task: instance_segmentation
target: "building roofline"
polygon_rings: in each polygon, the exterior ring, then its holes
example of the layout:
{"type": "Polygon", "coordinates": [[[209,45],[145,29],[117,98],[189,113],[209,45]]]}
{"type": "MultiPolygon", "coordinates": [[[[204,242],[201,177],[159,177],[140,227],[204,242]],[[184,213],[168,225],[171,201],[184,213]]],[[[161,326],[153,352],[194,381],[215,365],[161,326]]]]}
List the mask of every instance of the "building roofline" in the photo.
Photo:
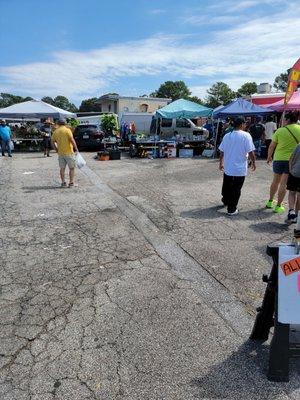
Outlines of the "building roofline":
{"type": "Polygon", "coordinates": [[[165,98],[149,97],[142,97],[126,96],[119,96],[120,99],[127,99],[138,100],[136,99],[141,100],[148,100],[152,101],[150,100],[161,101],[172,101],[172,99],[170,98],[165,98]]]}
{"type": "Polygon", "coordinates": [[[148,97],[128,96],[112,95],[111,95],[102,95],[104,96],[100,96],[99,100],[114,100],[125,99],[136,100],[155,101],[172,101],[172,99],[170,98],[166,98],[148,97]]]}
{"type": "Polygon", "coordinates": [[[271,93],[256,93],[251,95],[251,98],[260,98],[271,97],[269,98],[276,97],[285,96],[285,93],[281,92],[273,92],[271,93]]]}

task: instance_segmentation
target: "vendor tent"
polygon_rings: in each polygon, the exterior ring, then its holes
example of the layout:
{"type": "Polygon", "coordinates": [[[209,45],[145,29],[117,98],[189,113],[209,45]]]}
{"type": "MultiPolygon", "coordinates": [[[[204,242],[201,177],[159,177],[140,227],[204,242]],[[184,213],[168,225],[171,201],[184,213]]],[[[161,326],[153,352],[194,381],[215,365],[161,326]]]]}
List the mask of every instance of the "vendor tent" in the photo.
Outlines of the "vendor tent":
{"type": "Polygon", "coordinates": [[[184,99],[179,99],[156,111],[156,118],[188,118],[203,117],[207,117],[211,115],[213,110],[210,108],[205,107],[197,103],[192,102],[184,99]]]}
{"type": "Polygon", "coordinates": [[[292,96],[289,101],[285,106],[284,103],[284,99],[281,100],[270,105],[269,104],[269,108],[275,111],[282,112],[280,111],[291,110],[300,110],[300,91],[296,91],[292,96]]]}
{"type": "Polygon", "coordinates": [[[0,109],[0,118],[9,118],[11,119],[15,118],[19,119],[34,118],[44,118],[51,117],[56,119],[63,118],[76,118],[76,114],[70,112],[59,108],[39,100],[32,100],[24,102],[15,104],[11,106],[4,108],[0,109]]]}
{"type": "Polygon", "coordinates": [[[240,98],[238,98],[238,99],[232,102],[220,109],[216,109],[213,115],[214,115],[215,118],[219,118],[229,116],[236,116],[241,115],[245,116],[258,115],[263,115],[270,114],[273,112],[269,109],[267,109],[254,104],[244,99],[240,98]]]}
{"type": "Polygon", "coordinates": [[[220,110],[224,108],[224,107],[225,106],[221,105],[217,107],[213,110],[213,116],[217,115],[220,110]]]}

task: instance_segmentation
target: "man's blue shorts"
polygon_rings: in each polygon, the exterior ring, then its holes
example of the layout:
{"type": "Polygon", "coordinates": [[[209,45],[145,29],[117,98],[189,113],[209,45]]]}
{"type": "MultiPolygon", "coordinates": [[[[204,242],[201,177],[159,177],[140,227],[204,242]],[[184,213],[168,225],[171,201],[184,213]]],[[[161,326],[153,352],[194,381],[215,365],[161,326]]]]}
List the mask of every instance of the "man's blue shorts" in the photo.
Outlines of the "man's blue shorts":
{"type": "Polygon", "coordinates": [[[277,174],[289,174],[289,161],[273,161],[273,172],[277,174]]]}

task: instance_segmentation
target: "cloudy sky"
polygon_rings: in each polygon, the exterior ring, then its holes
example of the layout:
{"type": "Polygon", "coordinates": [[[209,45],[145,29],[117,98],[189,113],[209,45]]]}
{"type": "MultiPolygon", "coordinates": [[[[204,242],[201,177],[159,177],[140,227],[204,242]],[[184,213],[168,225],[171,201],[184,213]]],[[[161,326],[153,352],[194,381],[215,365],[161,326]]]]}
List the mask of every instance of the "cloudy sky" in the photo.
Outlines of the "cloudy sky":
{"type": "Polygon", "coordinates": [[[300,56],[300,21],[297,1],[273,0],[209,0],[135,0],[75,0],[0,0],[0,45],[1,53],[0,76],[0,91],[38,98],[62,94],[78,104],[82,99],[97,96],[107,92],[117,92],[123,95],[139,95],[148,94],[158,88],[161,83],[167,80],[184,80],[196,96],[205,97],[207,88],[217,81],[225,81],[235,90],[245,81],[268,82],[273,83],[275,76],[289,68],[300,56]]]}

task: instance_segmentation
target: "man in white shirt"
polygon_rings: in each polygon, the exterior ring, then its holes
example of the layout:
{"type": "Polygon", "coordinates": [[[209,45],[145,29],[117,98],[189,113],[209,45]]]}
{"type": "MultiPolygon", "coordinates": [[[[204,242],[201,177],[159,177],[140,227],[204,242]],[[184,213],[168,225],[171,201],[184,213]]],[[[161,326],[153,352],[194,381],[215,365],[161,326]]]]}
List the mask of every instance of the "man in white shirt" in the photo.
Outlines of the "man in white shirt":
{"type": "Polygon", "coordinates": [[[224,171],[222,191],[222,201],[225,206],[227,206],[227,215],[232,216],[237,215],[239,211],[238,211],[237,207],[245,177],[247,175],[248,161],[248,154],[251,161],[251,167],[254,172],[256,168],[255,159],[255,147],[251,135],[247,132],[244,131],[246,123],[244,117],[238,117],[234,119],[233,127],[233,131],[226,134],[223,139],[219,147],[220,153],[220,157],[219,170],[224,171]]]}
{"type": "Polygon", "coordinates": [[[273,121],[273,117],[272,116],[268,116],[267,118],[267,122],[265,124],[265,138],[266,152],[268,155],[268,149],[271,142],[273,133],[277,130],[277,124],[273,121]]]}

